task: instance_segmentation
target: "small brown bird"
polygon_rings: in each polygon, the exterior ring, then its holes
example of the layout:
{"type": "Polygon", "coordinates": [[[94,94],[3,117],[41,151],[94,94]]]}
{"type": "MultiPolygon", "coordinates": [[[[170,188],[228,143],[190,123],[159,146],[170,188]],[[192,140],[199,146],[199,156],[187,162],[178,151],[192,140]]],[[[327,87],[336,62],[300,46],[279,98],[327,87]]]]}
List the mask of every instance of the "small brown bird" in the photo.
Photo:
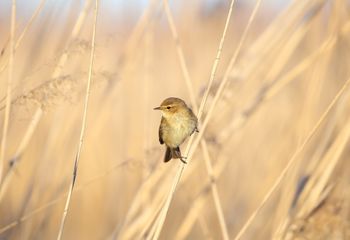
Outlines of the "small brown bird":
{"type": "Polygon", "coordinates": [[[154,110],[160,110],[162,114],[161,122],[159,129],[159,141],[161,144],[165,143],[166,147],[166,151],[164,159],[164,162],[167,162],[173,158],[179,158],[182,162],[187,163],[182,155],[179,147],[185,140],[188,137],[195,131],[199,132],[198,131],[197,126],[198,122],[197,118],[192,111],[186,104],[182,99],[171,97],[164,100],[159,107],[154,108],[154,110]]]}

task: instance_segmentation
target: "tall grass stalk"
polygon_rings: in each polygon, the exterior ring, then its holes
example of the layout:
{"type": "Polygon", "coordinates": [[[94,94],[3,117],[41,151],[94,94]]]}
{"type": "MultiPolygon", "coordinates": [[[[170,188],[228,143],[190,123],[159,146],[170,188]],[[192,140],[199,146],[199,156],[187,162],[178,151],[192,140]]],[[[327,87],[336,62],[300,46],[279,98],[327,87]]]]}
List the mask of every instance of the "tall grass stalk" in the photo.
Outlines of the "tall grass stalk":
{"type": "Polygon", "coordinates": [[[12,92],[12,88],[14,72],[15,45],[15,37],[16,15],[16,0],[12,0],[11,9],[11,17],[10,40],[10,49],[9,66],[7,86],[6,95],[5,112],[2,135],[0,153],[0,186],[2,185],[2,181],[5,162],[5,155],[7,147],[7,140],[9,124],[10,116],[12,92]]]}
{"type": "MultiPolygon", "coordinates": [[[[200,121],[203,110],[205,106],[208,95],[212,84],[214,80],[221,54],[227,31],[231,18],[232,12],[233,10],[234,0],[232,0],[230,5],[223,32],[220,42],[216,57],[212,69],[211,74],[205,95],[204,96],[199,108],[197,117],[199,121],[200,121]]],[[[157,240],[163,227],[166,217],[168,211],[177,186],[183,173],[186,164],[181,163],[173,181],[172,186],[164,206],[160,213],[159,218],[157,221],[157,227],[153,239],[157,240]]],[[[193,134],[190,139],[185,152],[187,156],[191,147],[194,136],[193,134]]],[[[189,162],[190,158],[189,156],[187,160],[189,162]]],[[[205,129],[200,130],[203,132],[205,129]]]]}
{"type": "Polygon", "coordinates": [[[252,223],[258,214],[266,204],[283,180],[291,168],[297,161],[300,154],[315,134],[321,125],[327,117],[335,105],[343,94],[347,89],[350,82],[350,79],[348,79],[341,88],[332,100],[326,109],[317,122],[311,130],[300,146],[295,151],[285,167],[281,172],[281,173],[272,186],[266,194],[261,202],[257,208],[253,212],[238,233],[234,239],[237,240],[241,238],[248,228],[252,223]]]}
{"type": "MultiPolygon", "coordinates": [[[[196,102],[194,90],[192,82],[185,59],[183,49],[180,43],[180,40],[176,28],[173,17],[170,10],[169,6],[168,1],[164,1],[164,8],[167,18],[176,46],[177,53],[181,67],[181,68],[185,81],[190,97],[191,103],[195,112],[198,112],[198,107],[196,102]]],[[[208,147],[204,139],[201,139],[201,147],[203,155],[205,160],[205,164],[208,176],[211,181],[211,190],[213,197],[215,205],[216,212],[218,217],[223,239],[228,240],[229,236],[224,216],[223,211],[219,197],[217,186],[216,182],[213,175],[212,161],[210,158],[208,147]]],[[[220,48],[224,47],[222,41],[221,44],[220,48]]]]}
{"type": "Polygon", "coordinates": [[[83,145],[85,134],[86,129],[87,113],[89,102],[91,84],[94,64],[95,54],[95,45],[98,10],[99,4],[99,0],[95,1],[94,15],[94,19],[92,28],[91,49],[89,67],[89,71],[88,75],[86,91],[84,105],[84,109],[82,119],[79,142],[77,151],[74,163],[73,171],[73,175],[65,205],[58,234],[57,239],[58,240],[62,238],[66,217],[69,209],[71,197],[73,192],[74,187],[78,171],[80,157],[83,145]]]}

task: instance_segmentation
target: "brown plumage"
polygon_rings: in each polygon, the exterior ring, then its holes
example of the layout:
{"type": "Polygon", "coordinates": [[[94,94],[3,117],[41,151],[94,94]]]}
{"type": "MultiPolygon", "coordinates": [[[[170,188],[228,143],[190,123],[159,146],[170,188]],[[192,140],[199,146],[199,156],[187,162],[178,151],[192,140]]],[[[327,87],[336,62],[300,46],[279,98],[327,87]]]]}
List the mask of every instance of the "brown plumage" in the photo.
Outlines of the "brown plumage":
{"type": "Polygon", "coordinates": [[[180,148],[179,147],[194,131],[198,131],[197,126],[198,122],[197,118],[183,100],[173,97],[171,97],[166,99],[161,103],[160,107],[154,108],[156,110],[160,110],[162,114],[161,122],[159,129],[159,142],[166,145],[166,151],[164,159],[164,162],[168,162],[173,158],[178,158],[185,163],[184,158],[181,154],[180,148]]]}

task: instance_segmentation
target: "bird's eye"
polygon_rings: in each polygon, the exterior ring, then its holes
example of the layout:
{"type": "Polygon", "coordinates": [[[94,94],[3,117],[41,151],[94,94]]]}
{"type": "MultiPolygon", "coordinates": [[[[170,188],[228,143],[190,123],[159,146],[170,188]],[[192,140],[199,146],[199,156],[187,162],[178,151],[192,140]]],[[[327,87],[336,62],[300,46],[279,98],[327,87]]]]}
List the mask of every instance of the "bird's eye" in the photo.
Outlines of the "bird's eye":
{"type": "Polygon", "coordinates": [[[167,109],[170,109],[172,107],[168,106],[167,105],[167,109]]]}

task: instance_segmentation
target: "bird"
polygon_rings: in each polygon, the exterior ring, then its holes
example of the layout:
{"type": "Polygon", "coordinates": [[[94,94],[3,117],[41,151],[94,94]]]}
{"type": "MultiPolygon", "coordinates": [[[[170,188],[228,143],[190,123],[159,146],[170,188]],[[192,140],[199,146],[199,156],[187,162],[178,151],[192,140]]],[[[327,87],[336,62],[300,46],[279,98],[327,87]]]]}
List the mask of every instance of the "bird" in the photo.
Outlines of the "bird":
{"type": "Polygon", "coordinates": [[[154,110],[160,110],[162,114],[161,120],[158,133],[159,139],[160,144],[165,144],[166,148],[164,162],[168,162],[172,159],[180,159],[183,163],[187,163],[184,159],[186,158],[181,155],[180,146],[189,136],[191,136],[195,131],[198,132],[198,120],[196,116],[190,108],[186,104],[182,99],[174,97],[169,97],[163,101],[159,107],[154,108],[154,110]]]}

